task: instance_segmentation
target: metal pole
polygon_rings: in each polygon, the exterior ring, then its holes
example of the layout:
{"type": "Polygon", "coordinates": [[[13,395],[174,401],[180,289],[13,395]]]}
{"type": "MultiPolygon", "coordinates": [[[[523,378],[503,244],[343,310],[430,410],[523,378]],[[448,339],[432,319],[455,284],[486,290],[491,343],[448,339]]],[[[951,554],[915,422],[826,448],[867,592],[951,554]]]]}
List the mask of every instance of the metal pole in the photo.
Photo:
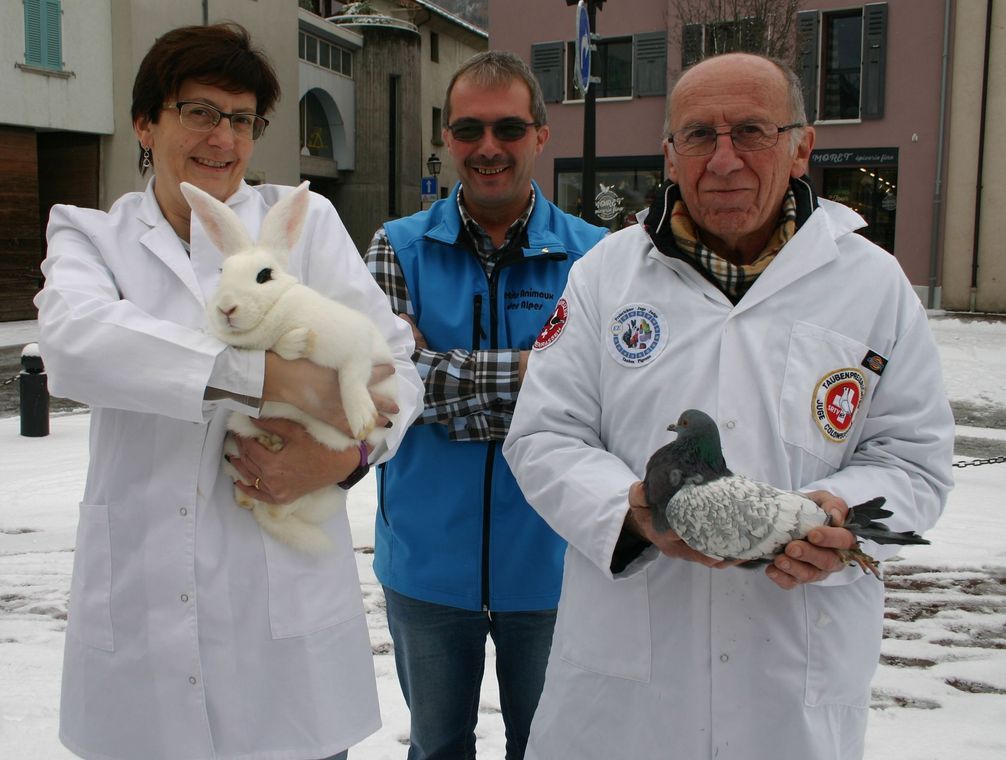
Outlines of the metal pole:
{"type": "MultiPolygon", "coordinates": [[[[584,220],[596,225],[601,224],[595,213],[595,189],[596,185],[595,172],[596,142],[596,89],[591,82],[585,95],[584,114],[583,164],[581,186],[581,215],[584,220]]],[[[596,32],[596,11],[595,0],[586,0],[591,36],[596,32]]],[[[591,49],[591,72],[595,71],[594,65],[596,61],[595,51],[591,49]]]]}
{"type": "Polygon", "coordinates": [[[931,309],[935,308],[939,245],[940,217],[942,210],[943,154],[945,138],[946,104],[950,35],[950,22],[951,0],[945,0],[944,37],[941,70],[941,81],[939,115],[936,168],[931,235],[930,266],[928,288],[927,308],[931,309]]]}

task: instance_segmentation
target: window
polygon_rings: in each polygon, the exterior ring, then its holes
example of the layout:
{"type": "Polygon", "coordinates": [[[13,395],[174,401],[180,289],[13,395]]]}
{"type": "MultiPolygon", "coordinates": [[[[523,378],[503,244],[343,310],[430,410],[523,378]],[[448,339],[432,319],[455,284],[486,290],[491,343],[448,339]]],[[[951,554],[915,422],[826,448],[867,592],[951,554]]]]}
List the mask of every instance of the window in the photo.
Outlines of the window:
{"type": "Polygon", "coordinates": [[[299,35],[298,50],[299,58],[348,77],[352,78],[352,56],[351,52],[333,43],[302,31],[299,35]]]}
{"type": "Polygon", "coordinates": [[[682,68],[692,65],[710,56],[731,52],[758,52],[764,49],[765,41],[765,25],[761,19],[753,17],[743,19],[705,23],[686,24],[682,30],[682,68]]]}
{"type": "Polygon", "coordinates": [[[314,93],[309,91],[300,102],[300,146],[302,155],[306,154],[330,159],[334,158],[331,129],[327,116],[319,99],[314,93]]]}
{"type": "Polygon", "coordinates": [[[335,15],[336,9],[334,0],[299,0],[299,7],[303,9],[325,18],[335,15]]]}
{"type": "Polygon", "coordinates": [[[797,62],[809,121],[876,119],[883,118],[886,62],[887,3],[873,3],[855,9],[832,12],[806,11],[797,14],[797,62]]]}
{"type": "Polygon", "coordinates": [[[61,43],[61,13],[60,0],[24,0],[25,40],[25,64],[58,71],[63,69],[61,43]]]}
{"type": "Polygon", "coordinates": [[[431,62],[439,62],[439,35],[434,32],[430,32],[429,38],[430,44],[430,58],[431,62]]]}
{"type": "MultiPolygon", "coordinates": [[[[614,231],[633,223],[635,219],[635,213],[651,205],[663,180],[664,158],[660,155],[646,156],[598,157],[595,162],[595,212],[602,223],[614,231]]],[[[563,210],[574,215],[581,214],[582,158],[559,158],[554,161],[556,204],[563,210]]]]}
{"type": "MultiPolygon", "coordinates": [[[[631,37],[598,40],[592,64],[591,76],[599,78],[600,82],[593,85],[597,98],[663,96],[666,91],[666,62],[667,38],[665,32],[635,34],[631,37]]],[[[582,100],[582,95],[575,87],[575,42],[557,42],[532,44],[531,67],[541,85],[545,102],[561,102],[565,100],[582,100]]]]}
{"type": "Polygon", "coordinates": [[[443,143],[442,133],[443,129],[442,120],[442,109],[434,106],[432,109],[432,130],[431,143],[435,145],[442,145],[443,143]]]}
{"type": "MultiPolygon", "coordinates": [[[[591,85],[595,90],[596,98],[632,97],[632,41],[630,37],[606,40],[597,40],[596,45],[597,49],[592,60],[591,77],[598,77],[600,81],[591,85]]],[[[577,64],[574,42],[566,42],[566,75],[565,100],[580,100],[583,96],[574,84],[577,64]]]]}
{"type": "Polygon", "coordinates": [[[861,72],[862,10],[849,13],[825,13],[822,18],[823,32],[821,38],[822,50],[821,97],[819,118],[825,120],[858,119],[860,115],[860,78],[861,72]]]}

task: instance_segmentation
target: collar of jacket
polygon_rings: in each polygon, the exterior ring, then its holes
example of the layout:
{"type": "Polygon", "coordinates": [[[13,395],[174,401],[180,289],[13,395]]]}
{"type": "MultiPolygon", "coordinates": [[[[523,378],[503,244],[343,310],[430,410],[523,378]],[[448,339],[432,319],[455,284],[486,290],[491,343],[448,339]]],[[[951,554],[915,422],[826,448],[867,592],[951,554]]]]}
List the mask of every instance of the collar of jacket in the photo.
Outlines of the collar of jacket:
{"type": "MultiPolygon", "coordinates": [[[[162,213],[154,193],[156,177],[151,177],[144,191],[140,206],[136,214],[137,218],[145,224],[153,228],[166,221],[166,217],[162,213]]],[[[253,192],[250,186],[242,180],[237,190],[225,201],[226,205],[234,207],[251,197],[253,192]]]]}
{"type": "MultiPolygon", "coordinates": [[[[643,216],[642,225],[656,248],[664,255],[684,261],[697,271],[706,279],[722,291],[719,281],[705,269],[697,264],[692,257],[682,252],[677,245],[670,224],[670,213],[677,201],[681,199],[680,187],[668,179],[659,189],[653,203],[643,216]]],[[[805,176],[790,180],[790,188],[794,193],[796,204],[796,230],[798,231],[819,206],[818,199],[810,183],[809,177],[805,176]]]]}
{"type": "MultiPolygon", "coordinates": [[[[532,258],[544,255],[565,254],[566,246],[553,230],[551,222],[553,207],[546,199],[540,187],[532,180],[536,201],[521,236],[523,259],[532,258]]],[[[423,237],[448,245],[470,249],[471,243],[463,228],[463,224],[457,205],[457,196],[461,187],[460,181],[454,187],[449,197],[438,201],[428,210],[420,213],[431,214],[431,220],[423,237]]]]}

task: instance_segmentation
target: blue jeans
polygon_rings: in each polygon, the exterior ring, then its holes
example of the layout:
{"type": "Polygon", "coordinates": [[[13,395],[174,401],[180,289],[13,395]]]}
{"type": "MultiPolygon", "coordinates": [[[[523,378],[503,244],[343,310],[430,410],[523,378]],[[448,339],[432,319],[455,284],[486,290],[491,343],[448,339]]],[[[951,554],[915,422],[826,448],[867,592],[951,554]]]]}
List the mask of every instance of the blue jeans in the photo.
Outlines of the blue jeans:
{"type": "Polygon", "coordinates": [[[385,587],[388,622],[394,645],[397,673],[411,717],[408,760],[475,760],[475,736],[481,685],[484,672],[486,635],[492,636],[496,649],[496,667],[506,739],[506,760],[523,760],[530,726],[542,689],[557,611],[497,612],[471,611],[412,599],[385,587]]]}

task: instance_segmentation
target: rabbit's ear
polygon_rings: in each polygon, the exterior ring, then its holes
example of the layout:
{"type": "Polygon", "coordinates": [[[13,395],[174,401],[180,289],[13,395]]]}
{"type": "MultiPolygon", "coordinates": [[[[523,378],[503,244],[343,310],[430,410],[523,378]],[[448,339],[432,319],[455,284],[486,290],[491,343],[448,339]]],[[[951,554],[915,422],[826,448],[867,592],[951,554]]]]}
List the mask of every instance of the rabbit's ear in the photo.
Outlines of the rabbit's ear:
{"type": "Polygon", "coordinates": [[[226,257],[252,247],[252,242],[240,220],[232,209],[204,191],[189,183],[181,182],[180,189],[193,211],[199,218],[210,240],[226,257]]]}
{"type": "Polygon", "coordinates": [[[305,181],[274,205],[267,214],[262,224],[259,241],[259,246],[268,250],[283,263],[301,235],[309,205],[309,182],[305,181]]]}

